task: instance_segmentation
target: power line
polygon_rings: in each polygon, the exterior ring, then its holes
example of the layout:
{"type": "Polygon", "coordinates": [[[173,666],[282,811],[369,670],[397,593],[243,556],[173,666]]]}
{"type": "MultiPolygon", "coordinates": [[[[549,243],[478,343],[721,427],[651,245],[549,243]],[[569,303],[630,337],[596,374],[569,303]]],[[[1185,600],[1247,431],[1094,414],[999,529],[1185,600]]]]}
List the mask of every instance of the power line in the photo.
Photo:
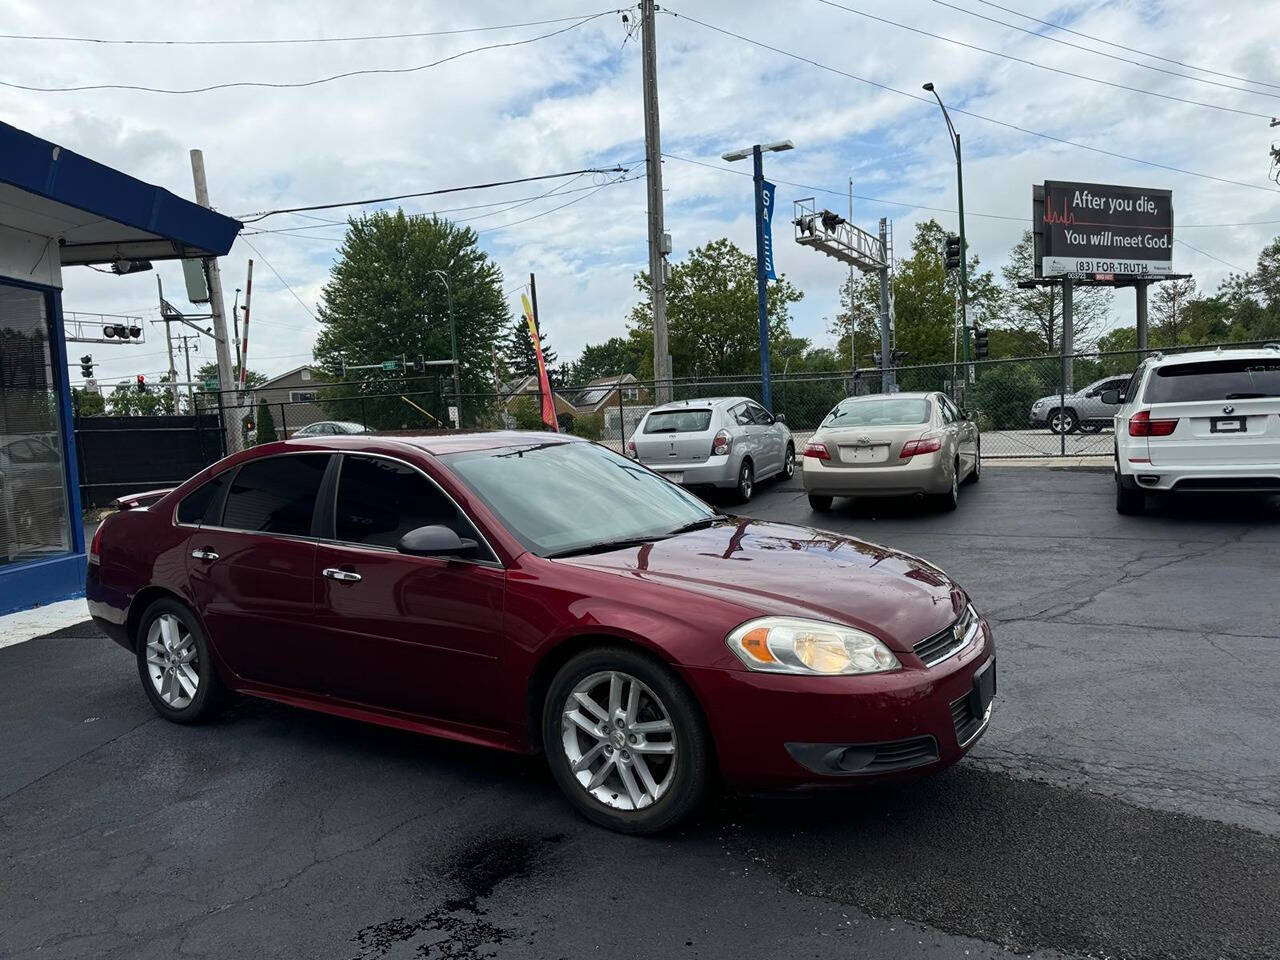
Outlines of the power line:
{"type": "Polygon", "coordinates": [[[318,318],[312,310],[302,299],[271,263],[251,241],[241,236],[240,238],[267,266],[285,288],[291,293],[294,298],[312,318],[318,322],[318,318]]]}
{"type": "MultiPolygon", "coordinates": [[[[519,198],[514,198],[449,208],[437,208],[427,212],[433,215],[444,213],[459,212],[503,206],[507,204],[517,205],[543,198],[553,193],[560,195],[587,191],[593,189],[595,185],[567,190],[555,189],[542,194],[519,198]]],[[[327,229],[333,226],[347,226],[347,221],[328,220],[320,218],[312,218],[320,221],[313,225],[294,226],[250,231],[246,231],[241,235],[250,236],[265,234],[279,234],[300,233],[304,231],[327,229]]],[[[453,222],[466,222],[463,220],[457,220],[453,222]]],[[[493,211],[499,213],[504,211],[493,211]]]]}
{"type": "MultiPolygon", "coordinates": [[[[881,204],[899,206],[942,213],[953,214],[958,212],[953,208],[935,207],[920,203],[893,200],[854,193],[853,198],[881,204]]],[[[753,173],[708,162],[664,152],[663,157],[739,176],[752,177],[753,173]]],[[[840,190],[770,177],[773,182],[845,198],[849,197],[848,190],[840,190]]],[[[1032,218],[979,213],[966,210],[966,216],[1029,223],[1032,218]]]]}
{"type": "MultiPolygon", "coordinates": [[[[955,215],[957,209],[932,206],[921,203],[895,200],[854,193],[853,198],[874,203],[955,215]]],[[[1180,223],[1176,225],[1178,230],[1193,228],[1226,228],[1280,224],[1280,218],[1226,223],[1180,223]]],[[[752,177],[749,172],[696,159],[664,152],[663,157],[739,176],[752,177]]],[[[849,195],[847,189],[842,190],[781,179],[773,177],[773,182],[839,197],[845,200],[849,195]]],[[[1030,224],[1033,219],[1028,216],[1004,215],[967,211],[965,216],[1030,224]]]]}
{"type": "Polygon", "coordinates": [[[1229,267],[1242,274],[1248,273],[1247,270],[1189,244],[1179,238],[1175,238],[1175,242],[1181,244],[1189,249],[1210,259],[1229,267]]]}
{"type": "Polygon", "coordinates": [[[1190,64],[1103,39],[1092,35],[1075,30],[1054,22],[1040,19],[1033,16],[987,0],[977,0],[983,4],[1070,34],[1115,48],[1190,69],[1252,84],[1280,89],[1280,84],[1259,81],[1190,64]]]}
{"type": "Polygon", "coordinates": [[[1058,74],[1095,83],[1113,88],[1167,100],[1270,121],[1272,115],[1166,94],[1086,75],[980,46],[898,22],[829,0],[816,0],[821,4],[881,23],[968,49],[1058,74]]]}
{"type": "MultiPolygon", "coordinates": [[[[941,0],[931,0],[933,3],[1003,27],[1021,32],[1030,36],[1081,51],[1156,72],[1234,91],[1275,98],[1277,94],[1251,89],[1172,70],[1120,56],[1048,35],[941,0]]],[[[1090,37],[1097,42],[1107,43],[1090,37]]],[[[1150,54],[1140,54],[1144,56],[1153,56],[1150,54]]],[[[1257,81],[1243,81],[1253,83],[1257,81]]],[[[1122,47],[1127,50],[1132,48],[1122,47]]]]}
{"type": "MultiPolygon", "coordinates": [[[[15,40],[69,42],[110,45],[177,46],[261,45],[303,44],[372,41],[424,38],[538,26],[583,19],[593,15],[581,14],[572,16],[497,25],[406,33],[314,38],[195,39],[123,39],[69,36],[43,35],[0,34],[0,39],[15,40]]],[[[621,12],[615,10],[604,13],[621,12]]]]}
{"type": "Polygon", "coordinates": [[[549,174],[510,179],[375,198],[350,201],[324,203],[288,208],[281,208],[241,215],[237,218],[244,223],[257,222],[268,217],[283,214],[298,214],[309,211],[331,209],[350,206],[363,206],[422,197],[477,190],[509,185],[578,176],[587,173],[628,173],[627,168],[616,165],[609,168],[594,167],[549,174]]]}
{"type": "Polygon", "coordinates": [[[190,88],[164,88],[125,84],[96,84],[56,87],[45,87],[0,81],[0,86],[35,92],[78,92],[100,90],[116,90],[180,95],[193,94],[233,88],[297,88],[308,87],[357,76],[409,74],[436,67],[477,53],[520,46],[533,43],[565,33],[614,12],[610,10],[585,17],[565,27],[525,39],[490,44],[465,50],[430,62],[410,67],[394,68],[370,68],[350,71],[306,81],[235,81],[190,88]]]}
{"type": "Polygon", "coordinates": [[[601,184],[584,195],[549,209],[522,219],[477,231],[478,234],[484,234],[529,222],[551,214],[587,199],[609,186],[622,183],[645,179],[642,175],[632,177],[624,177],[601,184]]]}
{"type": "MultiPolygon", "coordinates": [[[[600,188],[616,182],[624,182],[626,178],[564,191],[558,186],[541,194],[513,201],[508,200],[454,209],[468,209],[506,205],[501,208],[471,217],[454,219],[449,221],[458,225],[476,220],[503,214],[527,205],[532,202],[552,196],[560,197],[570,193],[595,192],[600,188]]],[[[289,237],[336,242],[346,239],[346,235],[338,237],[304,234],[294,231],[328,228],[330,224],[318,224],[312,227],[281,228],[280,230],[251,232],[247,235],[257,235],[261,233],[270,233],[280,237],[289,237]]],[[[530,219],[550,213],[561,208],[557,207],[541,213],[530,219]]],[[[478,231],[478,233],[488,232],[492,229],[500,229],[502,226],[478,231]]],[[[571,183],[585,174],[580,174],[568,183],[571,183]]],[[[446,211],[431,211],[432,215],[446,211]]],[[[501,226],[515,225],[509,224],[501,226]]]]}
{"type": "MultiPolygon", "coordinates": [[[[1198,172],[1123,154],[1034,130],[958,107],[952,107],[951,112],[1061,144],[1068,145],[1113,158],[1166,170],[1180,174],[1271,193],[1280,193],[1279,189],[1198,172]]],[[[879,82],[855,75],[804,56],[771,45],[668,9],[662,12],[679,17],[713,31],[844,77],[933,106],[932,99],[879,82]]]]}

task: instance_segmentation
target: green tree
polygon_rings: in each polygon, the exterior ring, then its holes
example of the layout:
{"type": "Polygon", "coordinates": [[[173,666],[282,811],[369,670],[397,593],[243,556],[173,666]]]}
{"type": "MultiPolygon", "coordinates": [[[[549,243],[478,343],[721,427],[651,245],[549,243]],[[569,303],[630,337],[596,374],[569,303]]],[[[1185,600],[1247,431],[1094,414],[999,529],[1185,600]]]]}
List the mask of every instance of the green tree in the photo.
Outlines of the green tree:
{"type": "Polygon", "coordinates": [[[105,405],[111,416],[154,416],[174,414],[177,410],[169,383],[169,379],[166,374],[157,381],[148,381],[145,392],[137,392],[136,383],[131,381],[118,384],[105,399],[105,405]]]}
{"type": "MultiPolygon", "coordinates": [[[[953,356],[953,331],[958,316],[956,306],[959,290],[959,272],[946,270],[944,250],[947,231],[933,219],[918,224],[907,258],[898,260],[891,279],[894,300],[895,347],[905,354],[905,365],[950,363],[953,356]]],[[[838,336],[837,346],[843,357],[848,358],[849,317],[854,316],[853,331],[859,366],[877,366],[880,349],[879,319],[880,301],[878,276],[860,273],[842,286],[841,309],[831,330],[838,336]]],[[[999,319],[1003,306],[1003,296],[990,271],[981,271],[979,258],[975,255],[968,257],[969,323],[988,327],[999,319]]]]}
{"type": "Polygon", "coordinates": [[[89,417],[106,415],[106,402],[100,391],[91,392],[76,386],[72,391],[73,395],[73,408],[77,417],[89,417]]]}
{"type": "Polygon", "coordinates": [[[646,360],[645,343],[636,339],[616,336],[599,344],[586,346],[577,360],[566,366],[562,374],[563,382],[574,385],[581,385],[598,378],[630,373],[640,380],[652,380],[652,367],[643,368],[646,360]]]}
{"type": "MultiPolygon", "coordinates": [[[[1028,229],[1012,249],[1008,263],[1001,269],[1007,310],[997,325],[1020,331],[1029,338],[1037,353],[1058,353],[1061,348],[1062,326],[1062,296],[1059,287],[1044,285],[1022,290],[1017,284],[1034,278],[1034,251],[1032,235],[1028,229]]],[[[1110,316],[1113,296],[1110,288],[1089,288],[1077,286],[1073,290],[1073,345],[1076,353],[1089,349],[1105,329],[1110,316]]]]}
{"type": "Polygon", "coordinates": [[[1196,294],[1196,281],[1191,276],[1183,279],[1169,280],[1156,284],[1152,298],[1149,334],[1149,345],[1154,346],[1171,346],[1185,343],[1192,317],[1188,309],[1196,294]]]}
{"type": "MultiPolygon", "coordinates": [[[[195,380],[200,383],[218,380],[218,371],[216,362],[211,361],[200,365],[193,375],[195,380]]],[[[258,386],[270,379],[265,375],[249,367],[246,373],[246,386],[250,388],[258,386]]],[[[239,365],[233,365],[233,377],[238,383],[239,371],[239,365]]]]}
{"type": "MultiPolygon", "coordinates": [[[[437,217],[407,216],[401,209],[393,213],[381,211],[350,219],[338,258],[323,289],[318,315],[322,327],[314,349],[315,359],[335,379],[343,361],[350,365],[377,364],[403,356],[436,360],[451,358],[450,321],[445,283],[438,271],[443,271],[451,285],[456,323],[461,385],[463,394],[492,391],[492,348],[510,327],[510,314],[502,293],[502,272],[478,246],[476,232],[437,217]]],[[[392,427],[422,420],[398,395],[412,393],[417,403],[443,418],[444,409],[432,410],[422,392],[438,381],[444,391],[451,391],[451,378],[443,367],[428,381],[408,376],[402,371],[361,371],[359,391],[370,398],[360,405],[371,427],[392,427]]],[[[340,388],[345,397],[354,388],[340,388]]]]}
{"type": "Polygon", "coordinates": [[[259,402],[256,418],[256,444],[263,444],[279,440],[269,404],[264,400],[259,402]]]}
{"type": "MultiPolygon", "coordinates": [[[[673,265],[667,287],[669,348],[673,362],[673,373],[676,378],[747,374],[760,369],[760,346],[755,259],[723,237],[691,251],[687,259],[673,265]]],[[[793,349],[790,333],[790,305],[801,300],[804,294],[783,276],[768,285],[767,303],[773,370],[780,371],[779,350],[784,359],[793,349]]],[[[652,370],[652,306],[648,273],[636,274],[635,284],[643,299],[632,309],[629,322],[633,341],[645,350],[644,369],[652,370]]]]}
{"type": "MultiPolygon", "coordinates": [[[[505,342],[505,358],[510,374],[514,376],[536,375],[538,370],[533,344],[526,320],[522,314],[512,323],[505,342]]],[[[539,343],[541,347],[545,366],[549,373],[558,361],[558,356],[555,350],[549,346],[549,337],[543,324],[539,323],[539,343]]]]}

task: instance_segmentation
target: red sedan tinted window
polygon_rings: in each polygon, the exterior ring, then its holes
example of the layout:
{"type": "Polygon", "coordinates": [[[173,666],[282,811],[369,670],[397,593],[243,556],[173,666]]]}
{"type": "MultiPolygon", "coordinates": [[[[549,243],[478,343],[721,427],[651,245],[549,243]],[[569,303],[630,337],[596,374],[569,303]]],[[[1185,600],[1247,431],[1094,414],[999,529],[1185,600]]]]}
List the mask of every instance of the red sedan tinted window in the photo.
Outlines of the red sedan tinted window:
{"type": "Polygon", "coordinates": [[[337,539],[344,542],[396,547],[404,534],[421,526],[446,525],[462,538],[479,539],[471,525],[447,496],[421,473],[406,465],[384,459],[349,455],[344,457],[338,484],[335,522],[337,539]]]}
{"type": "Polygon", "coordinates": [[[302,536],[310,535],[314,509],[321,481],[329,460],[329,454],[272,457],[250,461],[242,466],[236,475],[229,492],[221,526],[240,530],[302,536]]]}

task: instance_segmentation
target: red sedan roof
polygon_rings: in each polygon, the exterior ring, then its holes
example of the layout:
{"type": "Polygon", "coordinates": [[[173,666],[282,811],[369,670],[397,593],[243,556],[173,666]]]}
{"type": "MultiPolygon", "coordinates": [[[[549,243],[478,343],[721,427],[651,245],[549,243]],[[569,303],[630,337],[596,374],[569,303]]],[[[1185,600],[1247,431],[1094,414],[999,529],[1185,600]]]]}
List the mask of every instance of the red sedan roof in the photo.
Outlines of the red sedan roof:
{"type": "Polygon", "coordinates": [[[480,432],[442,431],[435,434],[386,432],[371,434],[304,438],[288,441],[291,446],[315,446],[327,449],[347,449],[358,450],[380,445],[387,441],[413,446],[431,455],[437,455],[560,442],[582,442],[581,438],[547,432],[531,431],[486,431],[480,432]]]}

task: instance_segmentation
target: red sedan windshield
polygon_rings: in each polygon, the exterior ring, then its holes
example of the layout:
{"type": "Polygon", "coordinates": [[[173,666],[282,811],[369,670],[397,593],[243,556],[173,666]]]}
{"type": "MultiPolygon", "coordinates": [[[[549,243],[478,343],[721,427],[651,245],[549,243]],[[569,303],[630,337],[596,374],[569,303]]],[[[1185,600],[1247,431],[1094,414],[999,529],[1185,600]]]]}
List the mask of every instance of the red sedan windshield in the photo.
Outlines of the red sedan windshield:
{"type": "Polygon", "coordinates": [[[449,468],[494,511],[508,529],[527,549],[542,556],[568,553],[591,546],[666,536],[691,525],[714,520],[718,515],[696,497],[644,467],[601,446],[580,442],[555,442],[524,447],[451,454],[441,458],[449,468]]]}

